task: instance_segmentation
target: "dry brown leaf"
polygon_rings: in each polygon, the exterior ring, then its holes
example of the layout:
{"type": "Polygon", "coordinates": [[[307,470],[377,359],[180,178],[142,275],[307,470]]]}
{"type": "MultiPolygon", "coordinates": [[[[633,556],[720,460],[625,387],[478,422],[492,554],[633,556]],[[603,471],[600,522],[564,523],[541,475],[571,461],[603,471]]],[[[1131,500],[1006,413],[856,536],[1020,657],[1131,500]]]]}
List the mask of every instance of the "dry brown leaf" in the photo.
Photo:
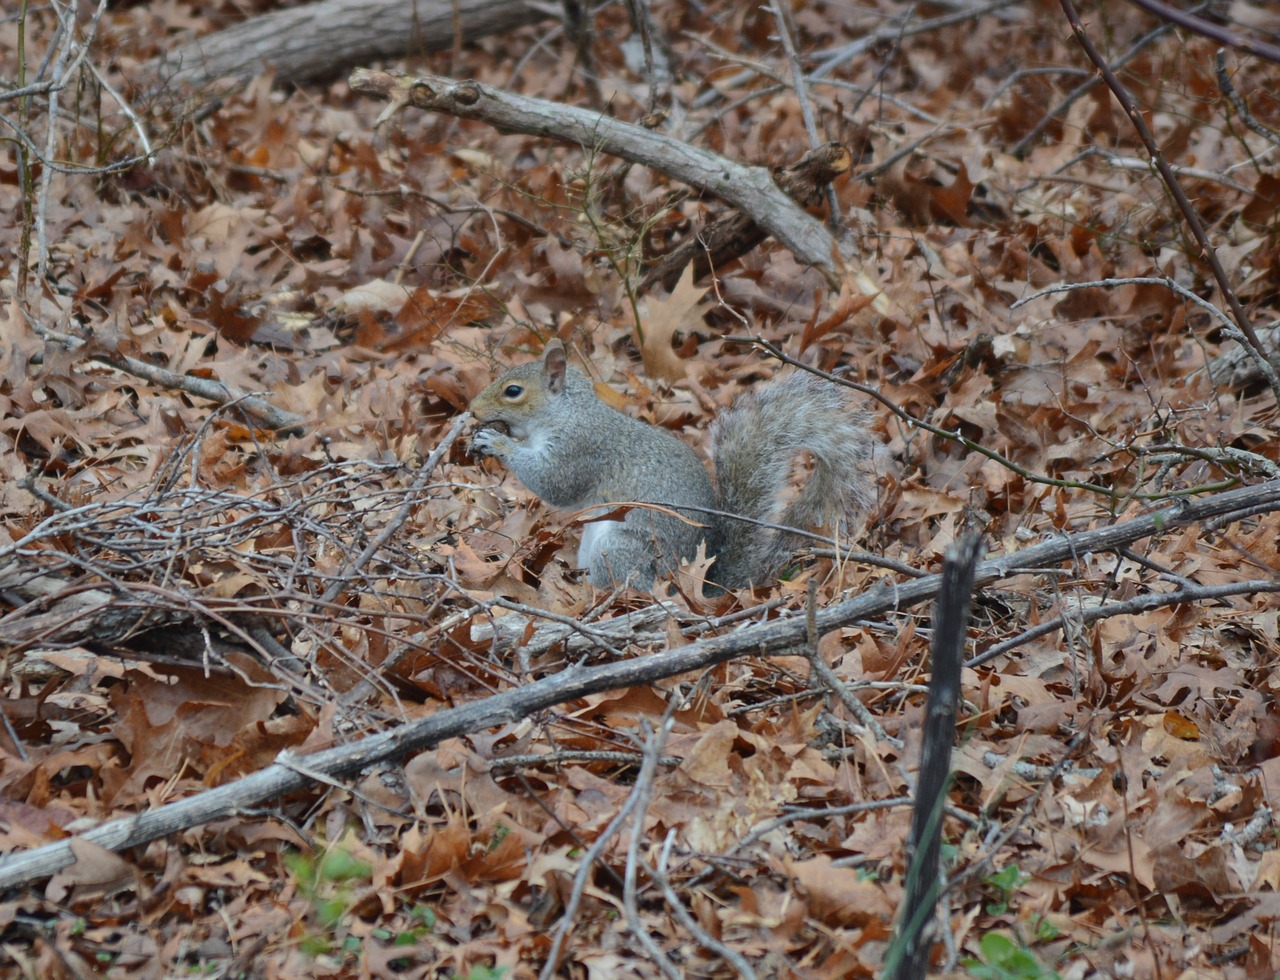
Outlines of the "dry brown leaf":
{"type": "Polygon", "coordinates": [[[667,297],[649,296],[646,304],[643,321],[636,330],[647,378],[669,382],[681,381],[686,375],[687,365],[672,347],[677,332],[687,332],[699,326],[702,316],[710,304],[704,300],[706,289],[694,284],[692,263],[684,271],[674,290],[667,297]]]}

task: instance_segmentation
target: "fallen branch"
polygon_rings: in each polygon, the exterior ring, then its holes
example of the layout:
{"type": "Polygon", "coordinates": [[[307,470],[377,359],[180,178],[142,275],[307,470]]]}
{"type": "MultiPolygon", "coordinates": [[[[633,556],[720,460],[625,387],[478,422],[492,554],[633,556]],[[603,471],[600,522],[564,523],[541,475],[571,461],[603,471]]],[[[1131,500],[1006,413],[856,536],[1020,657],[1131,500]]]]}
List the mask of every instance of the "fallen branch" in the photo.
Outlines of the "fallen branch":
{"type": "Polygon", "coordinates": [[[276,83],[301,83],[330,77],[352,65],[418,52],[446,51],[455,44],[543,20],[554,14],[555,7],[522,0],[324,0],[264,14],[183,45],[147,66],[151,73],[198,87],[224,79],[243,82],[267,70],[274,70],[276,83]]]}
{"type": "Polygon", "coordinates": [[[848,273],[836,241],[821,222],[809,215],[779,188],[767,168],[743,165],[662,133],[573,106],[513,94],[473,81],[463,81],[427,74],[412,76],[357,68],[348,79],[353,92],[389,99],[390,104],[379,117],[379,123],[407,106],[486,123],[503,132],[514,132],[564,141],[649,167],[729,203],[792,251],[799,260],[818,269],[833,287],[838,289],[848,273]]]}
{"type": "MultiPolygon", "coordinates": [[[[344,745],[305,756],[294,766],[287,752],[273,765],[240,780],[134,816],[102,824],[80,836],[0,858],[0,889],[20,886],[53,874],[75,861],[71,841],[85,840],[114,851],[130,848],[312,786],[316,772],[329,779],[353,774],[370,765],[431,747],[443,740],[513,722],[565,702],[593,694],[646,684],[748,655],[765,656],[804,648],[813,630],[818,636],[856,621],[907,608],[935,597],[942,577],[933,575],[902,584],[887,584],[818,612],[812,617],[783,618],[645,657],[593,667],[572,667],[556,675],[344,745]]],[[[975,584],[988,584],[1032,568],[1052,567],[1087,553],[1114,550],[1145,538],[1203,521],[1225,523],[1280,509],[1280,480],[1192,501],[1180,501],[1112,526],[1062,536],[1024,550],[982,562],[975,572],[975,584]]]]}
{"type": "MultiPolygon", "coordinates": [[[[692,261],[694,281],[750,251],[768,236],[748,212],[734,211],[719,218],[683,241],[674,249],[658,258],[647,272],[639,290],[644,293],[656,282],[669,291],[674,289],[685,267],[692,261]]],[[[779,187],[805,209],[818,207],[834,179],[852,168],[852,156],[848,148],[839,143],[829,143],[809,152],[793,165],[776,170],[774,176],[779,187]]]]}
{"type": "Polygon", "coordinates": [[[167,611],[129,600],[117,591],[85,586],[70,580],[66,575],[47,573],[30,563],[7,556],[0,560],[0,591],[10,601],[19,600],[30,613],[19,617],[0,616],[0,647],[9,652],[44,644],[75,645],[93,641],[104,643],[118,642],[142,630],[182,621],[167,611]]]}
{"type": "Polygon", "coordinates": [[[142,379],[158,386],[180,391],[256,417],[269,428],[283,435],[302,435],[303,417],[278,408],[262,397],[241,392],[216,380],[178,373],[120,353],[116,350],[103,350],[96,341],[54,331],[32,320],[31,328],[42,340],[60,345],[69,351],[81,352],[97,362],[142,379]]]}
{"type": "Polygon", "coordinates": [[[267,427],[282,435],[302,435],[304,418],[278,408],[262,397],[240,392],[217,380],[178,373],[120,354],[111,355],[99,353],[91,355],[94,360],[159,386],[181,391],[227,407],[236,408],[260,420],[267,427]]]}

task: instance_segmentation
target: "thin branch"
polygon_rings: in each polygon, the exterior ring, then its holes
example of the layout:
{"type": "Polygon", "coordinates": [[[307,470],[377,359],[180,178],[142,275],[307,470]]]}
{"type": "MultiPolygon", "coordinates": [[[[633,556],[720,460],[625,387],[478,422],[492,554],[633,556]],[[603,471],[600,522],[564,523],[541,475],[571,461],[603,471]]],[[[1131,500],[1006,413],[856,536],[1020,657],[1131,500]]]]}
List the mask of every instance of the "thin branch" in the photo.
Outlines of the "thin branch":
{"type": "Polygon", "coordinates": [[[1196,586],[1167,593],[1154,593],[1084,609],[1071,610],[1026,630],[1011,638],[993,646],[964,663],[964,668],[971,669],[987,663],[1042,636],[1054,633],[1061,629],[1077,628],[1110,618],[1144,612],[1163,607],[1215,600],[1238,595],[1280,592],[1280,583],[1272,580],[1249,580],[1242,582],[1210,586],[1196,586]]]}
{"type": "Polygon", "coordinates": [[[1261,58],[1280,64],[1280,47],[1270,44],[1242,31],[1206,20],[1193,13],[1172,7],[1160,0],[1128,0],[1134,5],[1154,15],[1192,32],[1261,58]]]}
{"type": "MultiPolygon", "coordinates": [[[[1028,147],[1040,137],[1052,121],[1063,113],[1082,97],[1095,88],[1100,80],[1097,76],[1091,74],[1073,88],[1044,114],[1035,126],[1008,149],[1010,155],[1020,157],[1025,153],[1028,147]]],[[[1162,24],[1138,38],[1132,45],[1115,60],[1112,68],[1119,69],[1139,55],[1147,46],[1170,31],[1170,26],[1162,24]]]]}
{"type": "Polygon", "coordinates": [[[1280,381],[1274,367],[1266,356],[1265,348],[1261,346],[1256,347],[1242,333],[1237,324],[1216,306],[1170,277],[1115,277],[1102,280],[1054,284],[1023,297],[1011,304],[1010,309],[1016,309],[1042,296],[1092,287],[1103,288],[1127,285],[1156,285],[1165,286],[1183,298],[1202,308],[1221,323],[1225,331],[1249,353],[1255,364],[1267,379],[1274,392],[1280,392],[1280,381]]]}
{"type": "Polygon", "coordinates": [[[1247,104],[1234,87],[1226,68],[1225,50],[1221,49],[1216,53],[1215,66],[1216,77],[1220,89],[1230,102],[1247,127],[1265,139],[1274,146],[1280,147],[1280,134],[1259,122],[1253,115],[1247,104]]]}
{"type": "MultiPolygon", "coordinates": [[[[809,630],[804,617],[787,617],[633,660],[590,667],[574,666],[556,675],[302,758],[302,764],[329,777],[344,776],[386,759],[399,758],[455,737],[507,724],[563,703],[595,693],[637,686],[745,656],[759,656],[804,646],[809,630]]],[[[229,784],[125,818],[101,824],[81,836],[0,857],[0,889],[16,887],[50,875],[75,861],[70,841],[84,839],[116,852],[230,815],[269,799],[304,789],[312,783],[290,766],[279,762],[229,784]]],[[[1195,500],[1183,500],[1111,526],[1062,536],[1025,549],[981,562],[974,575],[977,585],[991,584],[1024,567],[1055,566],[1089,552],[1113,550],[1141,539],[1205,521],[1225,521],[1280,508],[1280,480],[1195,500]]],[[[872,616],[907,608],[935,597],[942,576],[934,575],[903,584],[885,584],[816,613],[816,630],[822,634],[872,616]]]]}
{"type": "MultiPolygon", "coordinates": [[[[1077,41],[1101,74],[1133,125],[1176,203],[1204,258],[1209,264],[1222,295],[1230,307],[1239,329],[1262,361],[1267,361],[1266,352],[1232,286],[1199,216],[1184,192],[1149,128],[1138,105],[1087,34],[1073,0],[1059,0],[1077,41]]],[[[1280,402],[1280,378],[1269,363],[1264,373],[1276,397],[1280,402]]],[[[1144,4],[1153,0],[1140,0],[1144,4]]]]}
{"type": "Polygon", "coordinates": [[[903,744],[901,739],[889,736],[863,703],[851,693],[838,676],[825,661],[819,651],[816,610],[815,581],[811,579],[806,610],[806,623],[809,634],[806,646],[806,654],[813,676],[820,681],[828,692],[835,695],[851,714],[879,741],[884,741],[900,750],[903,744]]]}
{"type": "Polygon", "coordinates": [[[882,975],[898,980],[922,980],[927,974],[930,948],[938,929],[936,909],[941,889],[940,866],[943,815],[951,773],[951,764],[961,683],[961,658],[965,647],[973,597],[973,573],[981,547],[981,538],[973,533],[950,545],[944,557],[943,581],[934,615],[937,626],[930,648],[931,677],[921,740],[921,751],[909,839],[909,859],[905,894],[882,975]]]}
{"type": "Polygon", "coordinates": [[[628,801],[636,800],[633,810],[625,871],[623,903],[629,929],[633,935],[649,954],[652,960],[669,980],[682,980],[683,975],[661,949],[640,920],[637,880],[643,862],[640,852],[642,843],[645,839],[644,828],[645,818],[651,801],[660,753],[673,725],[676,706],[682,705],[683,699],[677,695],[672,698],[656,731],[647,735],[643,749],[644,761],[628,801]]]}
{"type": "MultiPolygon", "coordinates": [[[[649,796],[647,787],[651,787],[665,737],[665,732],[647,741],[644,750],[644,761],[635,785],[619,810],[584,855],[560,923],[538,980],[549,980],[558,971],[560,955],[569,932],[576,923],[577,913],[591,870],[610,842],[617,836],[636,810],[642,813],[649,796]]],[[[669,724],[680,698],[673,698],[664,716],[663,725],[669,724]]],[[[655,947],[655,960],[660,969],[671,966],[655,947]]],[[[636,929],[637,941],[653,943],[642,929],[636,929]]],[[[633,824],[632,831],[633,839],[640,834],[641,828],[633,824]]]]}
{"type": "MultiPolygon", "coordinates": [[[[642,753],[610,750],[562,750],[546,753],[536,753],[497,757],[488,764],[491,771],[530,767],[558,767],[574,763],[587,763],[600,762],[618,765],[632,766],[642,764],[645,758],[642,753]]],[[[659,759],[659,764],[669,767],[679,766],[683,760],[679,757],[663,756],[659,759]]]]}
{"type": "MultiPolygon", "coordinates": [[[[817,129],[803,65],[794,40],[794,15],[788,0],[770,0],[778,27],[779,34],[790,68],[793,89],[801,109],[802,117],[812,150],[816,149],[824,142],[817,129]]],[[[828,225],[835,234],[839,234],[840,210],[834,187],[827,185],[826,192],[828,207],[828,225]]]]}
{"type": "MultiPolygon", "coordinates": [[[[911,797],[902,796],[878,800],[873,800],[841,806],[816,808],[809,806],[784,807],[781,815],[759,824],[725,853],[716,857],[725,861],[754,845],[776,831],[794,822],[871,812],[911,806],[911,797]]],[[[717,868],[711,866],[695,874],[686,885],[687,890],[696,887],[715,875],[717,868]]]]}
{"type": "Polygon", "coordinates": [[[833,382],[860,392],[882,404],[911,427],[921,429],[946,440],[955,442],[969,450],[991,459],[1032,483],[1090,492],[1104,496],[1114,501],[1133,500],[1153,501],[1166,500],[1178,495],[1216,491],[1235,484],[1231,482],[1211,487],[1192,488],[1172,493],[1148,494],[1119,490],[1095,484],[1050,477],[1030,471],[999,453],[963,435],[959,430],[953,431],[936,426],[912,416],[876,389],[817,369],[792,357],[775,344],[760,337],[728,337],[729,341],[753,344],[782,362],[825,378],[833,382]]]}
{"type": "Polygon", "coordinates": [[[723,957],[737,972],[741,980],[756,980],[757,974],[743,955],[717,939],[704,930],[685,907],[684,901],[671,885],[667,871],[670,847],[676,833],[674,829],[668,832],[657,869],[650,867],[647,862],[641,861],[641,866],[653,881],[657,883],[666,902],[678,921],[686,928],[699,944],[723,957]]]}

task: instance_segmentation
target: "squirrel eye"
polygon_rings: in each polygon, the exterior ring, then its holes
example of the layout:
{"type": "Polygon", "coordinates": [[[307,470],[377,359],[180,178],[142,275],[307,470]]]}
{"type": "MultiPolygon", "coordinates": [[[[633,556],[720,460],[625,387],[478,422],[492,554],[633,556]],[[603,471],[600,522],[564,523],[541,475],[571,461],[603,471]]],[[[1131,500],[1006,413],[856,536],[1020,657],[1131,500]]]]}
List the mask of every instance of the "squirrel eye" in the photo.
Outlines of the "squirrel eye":
{"type": "Polygon", "coordinates": [[[517,384],[510,384],[503,390],[503,396],[508,399],[516,399],[522,394],[524,390],[522,386],[517,384]]]}

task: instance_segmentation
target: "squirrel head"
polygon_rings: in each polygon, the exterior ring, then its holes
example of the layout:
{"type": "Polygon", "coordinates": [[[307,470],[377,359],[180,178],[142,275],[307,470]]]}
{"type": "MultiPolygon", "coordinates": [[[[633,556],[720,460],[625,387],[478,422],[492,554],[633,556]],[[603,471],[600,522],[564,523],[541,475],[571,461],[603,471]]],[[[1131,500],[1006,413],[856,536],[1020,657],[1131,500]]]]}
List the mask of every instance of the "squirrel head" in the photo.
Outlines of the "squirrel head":
{"type": "Polygon", "coordinates": [[[482,426],[503,425],[512,437],[523,440],[531,435],[530,428],[552,401],[563,394],[570,382],[566,353],[561,340],[553,339],[545,346],[542,360],[508,369],[476,396],[469,405],[470,412],[482,426]]]}

